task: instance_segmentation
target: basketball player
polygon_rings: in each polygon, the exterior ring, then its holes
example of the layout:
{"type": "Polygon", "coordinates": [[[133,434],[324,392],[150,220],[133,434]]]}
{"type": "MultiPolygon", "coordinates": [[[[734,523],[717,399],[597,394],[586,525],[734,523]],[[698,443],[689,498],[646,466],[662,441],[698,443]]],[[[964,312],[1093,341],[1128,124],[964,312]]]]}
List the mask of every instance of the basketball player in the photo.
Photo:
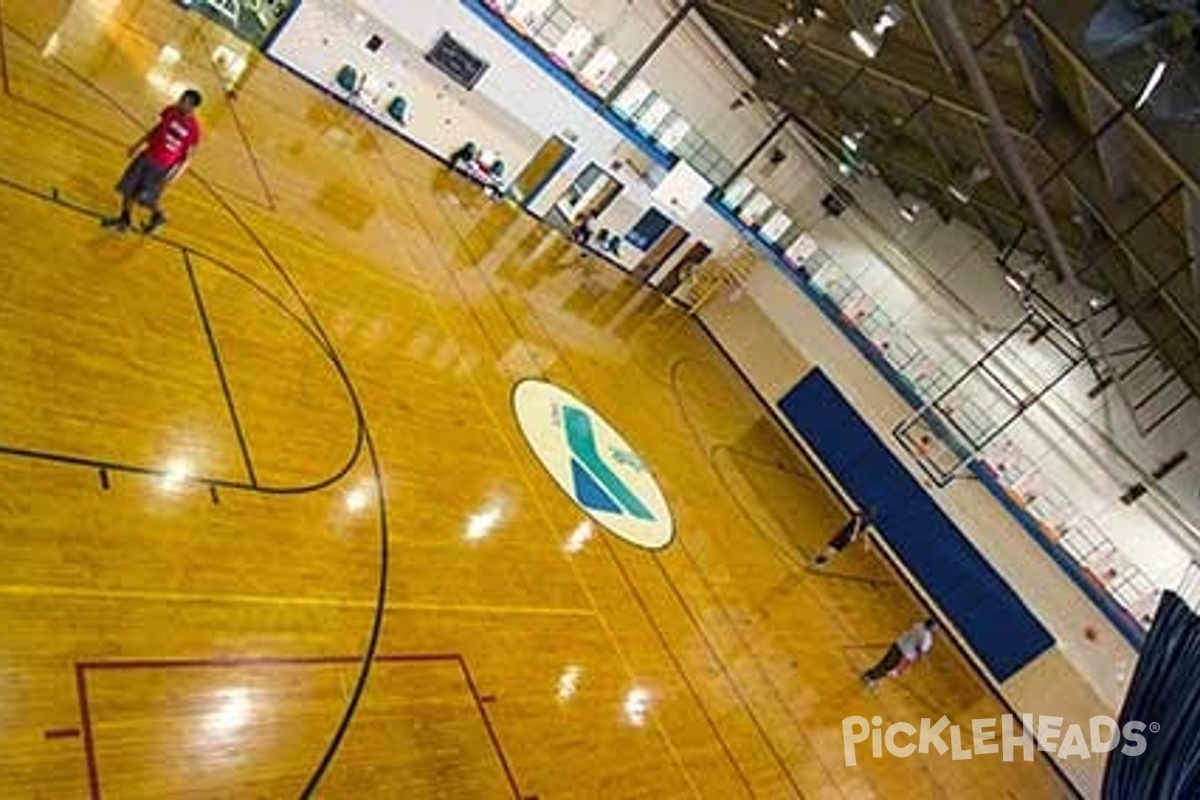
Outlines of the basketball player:
{"type": "Polygon", "coordinates": [[[915,625],[900,636],[890,647],[878,663],[862,674],[862,679],[869,689],[874,690],[884,677],[893,677],[900,674],[930,651],[933,645],[933,635],[938,626],[936,621],[930,618],[915,625]]]}
{"type": "Polygon", "coordinates": [[[144,233],[151,233],[165,223],[166,218],[159,207],[159,199],[166,186],[183,174],[193,153],[200,142],[200,125],[194,113],[201,103],[201,95],[192,88],[182,93],[178,101],[161,112],[159,122],[129,148],[130,162],[116,187],[122,198],[120,216],[102,219],[102,226],[124,232],[132,226],[132,208],[135,203],[150,211],[150,216],[140,229],[144,233]]]}
{"type": "Polygon", "coordinates": [[[829,541],[826,546],[813,560],[811,566],[815,570],[822,570],[832,558],[839,554],[850,544],[859,538],[869,525],[869,518],[864,512],[855,510],[849,520],[829,541]]]}

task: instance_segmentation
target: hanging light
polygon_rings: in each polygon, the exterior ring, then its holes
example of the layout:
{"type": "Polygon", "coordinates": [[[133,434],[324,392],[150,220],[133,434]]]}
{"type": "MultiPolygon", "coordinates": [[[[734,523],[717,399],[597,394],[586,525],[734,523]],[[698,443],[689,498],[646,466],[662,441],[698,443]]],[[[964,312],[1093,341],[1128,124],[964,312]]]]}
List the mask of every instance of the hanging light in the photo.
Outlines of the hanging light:
{"type": "Polygon", "coordinates": [[[1167,67],[1167,60],[1159,60],[1152,71],[1137,100],[1134,106],[1135,110],[1140,109],[1146,104],[1161,82],[1167,67]]]}

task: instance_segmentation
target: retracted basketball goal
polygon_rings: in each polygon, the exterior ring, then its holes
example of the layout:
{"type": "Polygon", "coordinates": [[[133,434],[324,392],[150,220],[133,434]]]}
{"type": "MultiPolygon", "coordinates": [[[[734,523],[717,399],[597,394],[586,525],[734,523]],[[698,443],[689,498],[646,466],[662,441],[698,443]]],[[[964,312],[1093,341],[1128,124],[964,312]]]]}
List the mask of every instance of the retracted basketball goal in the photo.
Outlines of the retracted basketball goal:
{"type": "Polygon", "coordinates": [[[965,474],[969,466],[991,443],[1082,363],[1088,359],[1076,334],[1048,313],[1028,304],[1024,316],[998,337],[978,359],[894,428],[894,435],[936,485],[942,487],[965,474]]]}

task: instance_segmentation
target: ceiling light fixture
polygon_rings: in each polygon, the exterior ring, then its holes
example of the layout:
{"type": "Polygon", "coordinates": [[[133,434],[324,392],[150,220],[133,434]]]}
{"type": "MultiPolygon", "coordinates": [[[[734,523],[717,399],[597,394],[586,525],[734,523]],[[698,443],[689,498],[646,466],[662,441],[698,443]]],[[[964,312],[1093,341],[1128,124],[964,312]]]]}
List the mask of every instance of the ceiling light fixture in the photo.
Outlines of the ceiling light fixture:
{"type": "Polygon", "coordinates": [[[850,32],[850,39],[861,52],[869,58],[874,59],[878,53],[880,45],[869,37],[855,29],[850,32]]]}
{"type": "Polygon", "coordinates": [[[1146,104],[1161,82],[1167,67],[1167,61],[1159,60],[1151,73],[1134,106],[1135,110],[1140,109],[1146,104]]]}

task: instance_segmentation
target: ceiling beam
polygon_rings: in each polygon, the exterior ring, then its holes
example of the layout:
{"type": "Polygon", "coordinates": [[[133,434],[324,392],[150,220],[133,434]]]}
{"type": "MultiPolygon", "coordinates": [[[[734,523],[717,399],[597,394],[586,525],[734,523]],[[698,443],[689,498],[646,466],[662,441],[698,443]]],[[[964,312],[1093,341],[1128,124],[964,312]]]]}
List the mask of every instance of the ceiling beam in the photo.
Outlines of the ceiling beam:
{"type": "Polygon", "coordinates": [[[1088,115],[1089,128],[1095,132],[1094,145],[1107,186],[1115,199],[1127,198],[1133,187],[1131,173],[1125,156],[1128,149],[1125,139],[1126,133],[1124,126],[1107,124],[1114,113],[1123,114],[1122,109],[1114,109],[1106,98],[1093,86],[1088,85],[1081,77],[1081,87],[1088,115]]]}
{"type": "MultiPolygon", "coordinates": [[[[1100,77],[1091,67],[1035,8],[1027,5],[1023,12],[1041,34],[1044,41],[1050,42],[1073,66],[1077,72],[1083,75],[1105,95],[1114,106],[1120,106],[1121,100],[1108,88],[1100,77]]],[[[1200,192],[1200,178],[1165,146],[1136,115],[1130,115],[1129,125],[1163,161],[1185,181],[1193,192],[1200,192]]]]}
{"type": "MultiPolygon", "coordinates": [[[[1108,348],[1097,323],[1083,287],[1047,207],[1009,131],[994,94],[950,0],[931,0],[932,7],[938,10],[948,35],[948,47],[955,55],[966,74],[970,84],[987,113],[991,135],[997,150],[997,156],[1008,169],[1026,202],[1045,243],[1052,262],[1064,277],[1073,295],[1086,311],[1084,322],[1103,370],[1095,370],[1099,380],[1116,373],[1108,354],[1108,348]]],[[[1132,419],[1138,425],[1136,414],[1122,385],[1118,381],[1117,389],[1132,419]]]]}
{"type": "Polygon", "coordinates": [[[1185,220],[1189,253],[1191,260],[1191,276],[1193,293],[1200,296],[1200,196],[1192,189],[1185,194],[1185,220]]]}

